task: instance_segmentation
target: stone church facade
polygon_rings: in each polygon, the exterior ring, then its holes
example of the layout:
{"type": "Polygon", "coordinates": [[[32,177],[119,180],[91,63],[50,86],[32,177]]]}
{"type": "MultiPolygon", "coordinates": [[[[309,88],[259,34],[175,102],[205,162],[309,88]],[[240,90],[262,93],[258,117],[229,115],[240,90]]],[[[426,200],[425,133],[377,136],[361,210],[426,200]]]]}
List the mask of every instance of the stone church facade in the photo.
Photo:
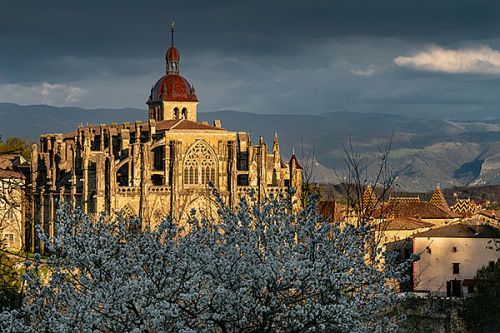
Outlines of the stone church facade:
{"type": "Polygon", "coordinates": [[[290,161],[284,162],[281,157],[278,136],[275,136],[271,152],[261,136],[257,144],[252,144],[249,133],[227,131],[218,120],[210,124],[196,121],[198,101],[194,88],[179,72],[180,54],[173,44],[166,53],[166,74],[160,78],[152,88],[148,101],[148,120],[129,123],[92,126],[82,126],[68,134],[48,134],[40,136],[40,144],[33,146],[31,165],[31,180],[32,196],[29,220],[34,222],[27,226],[28,243],[31,250],[44,249],[36,238],[35,224],[39,224],[48,234],[53,235],[57,202],[65,202],[74,207],[79,207],[87,214],[124,212],[125,215],[140,216],[144,224],[153,227],[165,216],[170,216],[177,222],[184,220],[193,207],[200,213],[209,214],[216,208],[210,196],[209,181],[215,185],[228,205],[234,206],[251,188],[259,200],[272,193],[287,192],[291,186],[299,191],[294,195],[299,196],[302,182],[301,167],[293,153],[290,161]]]}

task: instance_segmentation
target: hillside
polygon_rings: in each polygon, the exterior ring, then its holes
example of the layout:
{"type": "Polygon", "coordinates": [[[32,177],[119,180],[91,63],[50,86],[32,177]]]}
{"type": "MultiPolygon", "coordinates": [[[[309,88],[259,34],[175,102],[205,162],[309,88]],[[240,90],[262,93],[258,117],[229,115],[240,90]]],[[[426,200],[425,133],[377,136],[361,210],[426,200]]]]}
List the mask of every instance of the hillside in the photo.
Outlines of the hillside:
{"type": "MultiPolygon", "coordinates": [[[[270,145],[274,134],[279,132],[283,157],[288,158],[293,148],[303,161],[314,149],[316,160],[312,163],[302,163],[311,166],[315,175],[315,180],[321,182],[338,182],[337,178],[345,168],[344,159],[345,155],[343,147],[350,137],[357,152],[368,167],[369,173],[373,173],[379,160],[378,148],[387,145],[392,135],[391,166],[400,172],[398,183],[400,190],[425,191],[433,189],[438,182],[443,187],[473,185],[500,184],[500,121],[459,121],[428,119],[417,119],[400,115],[364,113],[338,112],[316,115],[255,114],[232,111],[199,113],[199,120],[207,120],[222,119],[222,126],[230,130],[251,132],[254,142],[261,134],[270,145]]],[[[139,120],[146,118],[146,111],[137,109],[99,109],[89,110],[78,108],[60,108],[43,105],[31,106],[22,106],[14,104],[0,103],[0,133],[3,137],[16,136],[36,141],[40,133],[57,132],[69,132],[80,124],[93,123],[93,124],[139,120]]]]}

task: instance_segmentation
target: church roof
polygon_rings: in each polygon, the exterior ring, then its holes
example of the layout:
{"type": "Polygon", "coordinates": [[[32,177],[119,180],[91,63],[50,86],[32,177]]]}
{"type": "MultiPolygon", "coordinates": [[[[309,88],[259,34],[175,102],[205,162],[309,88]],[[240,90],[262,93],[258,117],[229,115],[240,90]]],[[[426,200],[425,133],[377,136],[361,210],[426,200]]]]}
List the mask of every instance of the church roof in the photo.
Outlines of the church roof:
{"type": "Polygon", "coordinates": [[[162,101],[160,100],[169,101],[188,101],[197,102],[198,100],[194,89],[186,79],[180,75],[176,74],[169,74],[160,78],[156,83],[151,90],[151,93],[147,102],[162,101]]]}
{"type": "MultiPolygon", "coordinates": [[[[177,119],[173,120],[164,120],[156,122],[156,131],[186,130],[203,130],[226,131],[226,129],[192,121],[185,119],[177,119]]],[[[109,130],[112,135],[115,135],[119,133],[119,131],[125,128],[129,130],[132,134],[136,130],[135,123],[130,123],[126,125],[124,124],[102,125],[105,129],[109,130]]],[[[63,135],[63,139],[73,139],[78,133],[78,129],[70,132],[63,135]]],[[[141,131],[149,131],[149,123],[147,122],[140,123],[141,131]]],[[[98,131],[101,126],[92,125],[88,125],[93,130],[98,131]]]]}
{"type": "Polygon", "coordinates": [[[184,119],[178,120],[165,120],[156,122],[156,130],[169,130],[167,131],[174,130],[210,130],[225,131],[225,129],[223,128],[212,126],[205,124],[197,122],[184,119]]]}

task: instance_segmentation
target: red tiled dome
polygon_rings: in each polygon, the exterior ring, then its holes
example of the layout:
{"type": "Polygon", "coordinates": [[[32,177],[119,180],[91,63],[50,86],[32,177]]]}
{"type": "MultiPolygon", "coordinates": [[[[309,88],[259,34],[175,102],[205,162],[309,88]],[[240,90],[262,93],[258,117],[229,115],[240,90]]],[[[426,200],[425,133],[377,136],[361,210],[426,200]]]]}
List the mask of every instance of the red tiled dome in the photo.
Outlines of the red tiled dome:
{"type": "Polygon", "coordinates": [[[189,83],[186,79],[179,75],[171,74],[166,75],[159,79],[152,89],[149,101],[157,101],[161,100],[172,101],[198,101],[193,87],[189,83]]]}
{"type": "Polygon", "coordinates": [[[175,61],[177,62],[180,61],[180,54],[178,50],[173,46],[169,48],[166,53],[166,59],[168,62],[175,61]]]}

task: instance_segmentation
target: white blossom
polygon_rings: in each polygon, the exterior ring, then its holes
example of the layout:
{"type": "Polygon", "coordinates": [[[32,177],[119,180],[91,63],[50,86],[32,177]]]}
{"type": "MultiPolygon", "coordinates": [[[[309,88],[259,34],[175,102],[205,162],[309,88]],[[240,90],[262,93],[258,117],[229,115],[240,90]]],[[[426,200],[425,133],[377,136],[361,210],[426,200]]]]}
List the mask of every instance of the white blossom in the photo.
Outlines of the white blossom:
{"type": "Polygon", "coordinates": [[[0,314],[0,327],[3,332],[295,332],[355,332],[390,331],[396,329],[396,317],[390,314],[398,298],[387,282],[394,278],[403,279],[408,263],[393,266],[391,256],[377,264],[378,253],[371,243],[372,232],[368,226],[356,228],[333,223],[318,216],[314,199],[301,212],[292,212],[291,203],[285,198],[271,198],[258,205],[254,199],[242,200],[236,209],[230,209],[215,191],[215,197],[220,206],[217,219],[197,218],[194,213],[184,227],[177,226],[167,219],[156,229],[137,232],[139,220],[129,220],[119,217],[110,221],[105,215],[95,222],[80,211],[71,211],[64,207],[58,213],[56,236],[52,239],[42,236],[50,255],[45,261],[37,256],[24,276],[29,287],[21,309],[0,314]]]}

